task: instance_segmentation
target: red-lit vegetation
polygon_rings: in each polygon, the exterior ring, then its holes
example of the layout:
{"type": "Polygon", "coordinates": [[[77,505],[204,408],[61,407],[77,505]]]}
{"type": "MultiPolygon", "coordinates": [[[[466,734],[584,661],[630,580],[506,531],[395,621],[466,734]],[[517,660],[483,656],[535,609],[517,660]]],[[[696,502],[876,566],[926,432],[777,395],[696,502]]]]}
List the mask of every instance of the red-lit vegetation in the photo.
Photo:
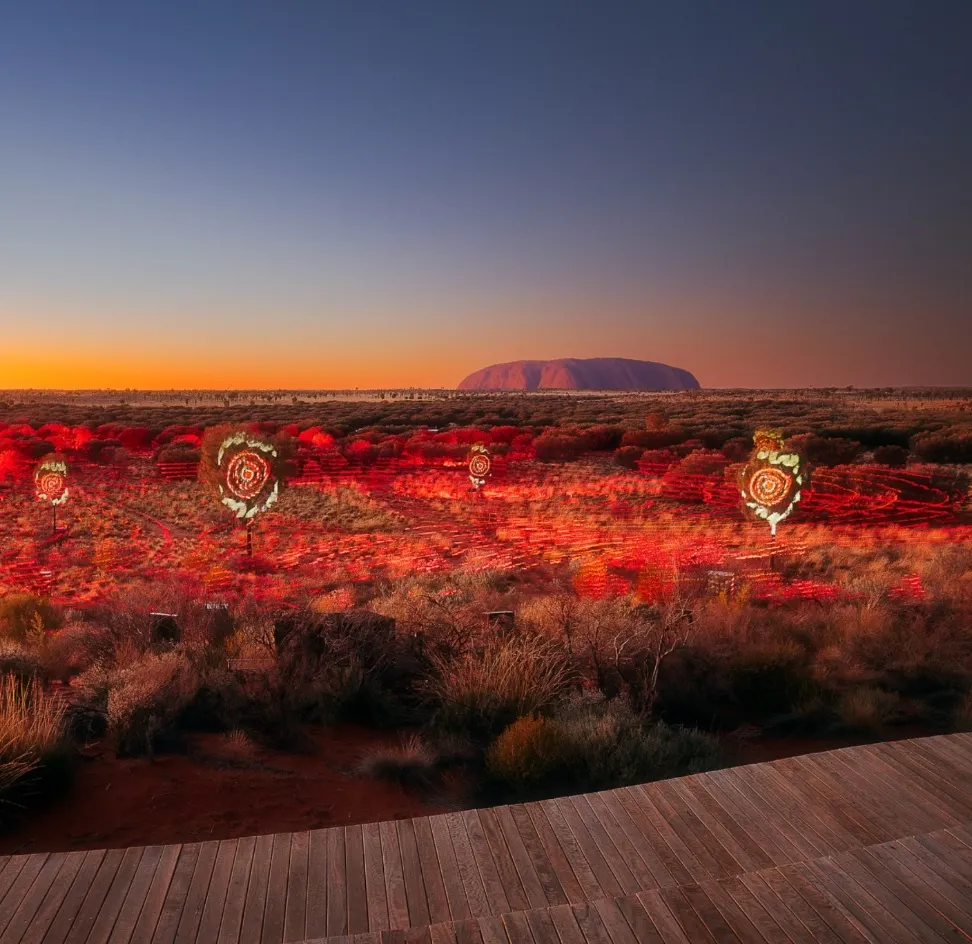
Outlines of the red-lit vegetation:
{"type": "MultiPolygon", "coordinates": [[[[919,416],[900,406],[878,414],[865,397],[821,423],[826,397],[712,400],[688,394],[663,399],[664,413],[639,398],[575,398],[558,405],[588,422],[535,422],[560,402],[550,397],[467,398],[408,404],[357,405],[361,416],[242,424],[278,451],[286,490],[252,525],[253,556],[233,511],[221,503],[211,452],[210,422],[234,418],[183,408],[180,423],[153,427],[147,408],[131,425],[0,424],[0,672],[24,685],[65,691],[72,738],[105,738],[124,754],[170,751],[198,729],[224,731],[227,751],[242,765],[253,751],[301,744],[308,726],[348,721],[423,735],[362,761],[361,772],[439,791],[456,771],[496,796],[599,787],[697,769],[716,762],[715,735],[746,728],[784,734],[882,736],[905,724],[934,730],[967,724],[972,686],[972,521],[964,459],[964,400],[941,401],[919,416]],[[781,427],[810,470],[810,483],[777,534],[743,514],[739,484],[757,425],[781,427]],[[60,509],[57,532],[31,484],[39,458],[55,452],[66,459],[71,500],[60,509]],[[470,456],[489,454],[489,475],[470,482],[470,456]],[[464,425],[433,427],[450,409],[464,425]]],[[[39,778],[44,762],[34,759],[27,780],[39,778]]]]}

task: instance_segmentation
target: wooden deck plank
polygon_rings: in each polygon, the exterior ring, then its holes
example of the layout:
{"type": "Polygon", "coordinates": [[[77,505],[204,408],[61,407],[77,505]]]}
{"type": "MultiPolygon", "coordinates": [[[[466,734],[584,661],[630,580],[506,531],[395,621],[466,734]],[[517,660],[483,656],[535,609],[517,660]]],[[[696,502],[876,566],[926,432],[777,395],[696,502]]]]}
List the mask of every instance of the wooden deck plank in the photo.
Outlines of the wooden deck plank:
{"type": "Polygon", "coordinates": [[[905,751],[891,749],[886,745],[876,744],[860,748],[864,753],[894,770],[903,789],[909,789],[927,804],[936,808],[945,820],[941,825],[955,825],[949,819],[962,822],[972,817],[972,798],[964,788],[955,784],[946,777],[929,768],[905,751]]]}
{"type": "Polygon", "coordinates": [[[454,922],[463,922],[472,916],[459,870],[458,862],[445,816],[438,815],[428,818],[429,828],[433,842],[451,918],[454,922]]]}
{"type": "Polygon", "coordinates": [[[951,847],[950,838],[947,832],[941,835],[933,836],[928,834],[908,837],[900,841],[901,845],[922,859],[928,866],[948,880],[953,885],[966,891],[972,898],[972,864],[963,860],[962,852],[951,847]]]}
{"type": "Polygon", "coordinates": [[[663,897],[660,889],[651,889],[640,893],[636,896],[642,904],[651,921],[666,944],[691,944],[675,915],[663,897]]]}
{"type": "Polygon", "coordinates": [[[157,929],[172,879],[182,852],[182,845],[169,845],[161,847],[161,855],[143,902],[131,938],[133,942],[151,941],[157,929]]]}
{"type": "Polygon", "coordinates": [[[889,868],[880,856],[873,855],[870,850],[862,849],[845,854],[855,858],[865,870],[884,886],[891,894],[922,921],[938,933],[943,939],[967,944],[968,938],[957,929],[963,925],[969,927],[963,915],[956,915],[951,903],[937,892],[934,887],[927,885],[904,868],[889,868]],[[949,917],[950,913],[957,918],[958,924],[949,917]]]}
{"type": "Polygon", "coordinates": [[[805,854],[789,838],[786,824],[782,824],[765,807],[757,806],[750,791],[742,790],[738,780],[729,776],[730,770],[715,770],[699,775],[698,779],[717,802],[725,808],[740,825],[775,862],[801,860],[805,854]]]}
{"type": "Polygon", "coordinates": [[[761,934],[757,927],[726,891],[718,881],[710,880],[701,885],[711,902],[719,911],[732,930],[738,940],[744,944],[767,944],[766,938],[761,934]]]}
{"type": "Polygon", "coordinates": [[[779,892],[768,884],[761,873],[747,873],[739,876],[739,880],[753,895],[759,903],[788,936],[793,941],[801,941],[809,939],[822,944],[840,944],[839,939],[830,928],[808,904],[785,883],[779,886],[779,892]]]}
{"type": "MultiPolygon", "coordinates": [[[[623,895],[629,895],[643,889],[645,885],[636,874],[631,862],[624,852],[627,842],[622,831],[613,823],[611,816],[599,817],[594,806],[604,807],[596,799],[593,804],[589,795],[579,795],[570,798],[570,802],[576,812],[577,816],[597,846],[621,890],[623,895]]],[[[646,866],[640,870],[650,876],[646,866]]]]}
{"type": "Polygon", "coordinates": [[[387,902],[380,832],[380,827],[377,823],[363,824],[362,836],[369,931],[382,931],[390,928],[387,902]]]}
{"type": "MultiPolygon", "coordinates": [[[[510,807],[498,807],[493,811],[517,871],[520,882],[526,894],[530,909],[545,908],[550,904],[567,902],[557,882],[549,868],[549,864],[542,861],[538,864],[529,851],[510,807]],[[548,897],[547,888],[553,889],[560,894],[552,902],[548,897]]],[[[526,823],[528,837],[535,837],[535,832],[527,816],[526,823]]]]}
{"type": "MultiPolygon", "coordinates": [[[[681,867],[678,873],[671,863],[666,862],[679,884],[702,881],[711,877],[711,873],[698,858],[690,847],[684,842],[679,833],[652,801],[650,793],[641,787],[631,787],[629,792],[621,793],[622,803],[627,795],[632,797],[643,815],[645,824],[649,824],[658,838],[671,850],[681,867]]],[[[656,840],[651,844],[659,849],[656,840]]]]}
{"type": "Polygon", "coordinates": [[[243,915],[253,858],[256,846],[256,837],[251,836],[238,839],[236,852],[226,891],[217,940],[218,944],[235,944],[239,941],[243,915]]]}
{"type": "Polygon", "coordinates": [[[3,940],[20,941],[35,944],[41,940],[53,921],[61,903],[67,895],[82,865],[84,854],[80,852],[53,855],[48,861],[47,867],[54,865],[49,883],[44,878],[45,869],[41,871],[9,923],[3,935],[3,940]]]}
{"type": "Polygon", "coordinates": [[[408,910],[410,927],[421,927],[430,924],[430,914],[428,900],[421,863],[419,858],[414,826],[411,820],[404,819],[398,821],[397,826],[408,910]]]}
{"type": "Polygon", "coordinates": [[[185,902],[180,915],[175,937],[175,944],[190,944],[196,940],[209,892],[209,888],[219,852],[219,841],[207,841],[200,844],[199,850],[185,902]]]}
{"type": "Polygon", "coordinates": [[[482,917],[478,920],[480,931],[484,944],[509,944],[509,940],[503,920],[498,916],[488,915],[482,917]]]}
{"type": "Polygon", "coordinates": [[[199,920],[197,933],[194,939],[201,944],[210,944],[217,941],[226,897],[237,852],[238,840],[220,840],[218,847],[201,916],[199,920]]]}
{"type": "MultiPolygon", "coordinates": [[[[567,861],[580,889],[579,903],[607,896],[609,893],[605,891],[561,810],[553,801],[544,801],[528,805],[531,815],[541,835],[546,830],[567,861]]],[[[575,903],[568,895],[571,904],[575,903]]]]}
{"type": "Polygon", "coordinates": [[[308,857],[309,835],[305,832],[298,832],[291,835],[285,915],[284,942],[296,942],[302,940],[305,934],[306,906],[308,891],[308,857]]]}
{"type": "Polygon", "coordinates": [[[929,831],[955,820],[934,796],[922,787],[921,782],[910,773],[906,775],[878,757],[861,753],[852,756],[833,756],[825,759],[840,775],[849,774],[851,784],[855,774],[875,784],[873,810],[875,815],[882,815],[890,821],[893,835],[909,832],[929,831]]]}
{"type": "Polygon", "coordinates": [[[287,911],[287,902],[291,853],[291,833],[282,833],[273,835],[270,865],[263,921],[262,940],[263,944],[280,944],[284,939],[287,911]]]}
{"type": "MultiPolygon", "coordinates": [[[[593,810],[611,836],[615,845],[626,858],[630,869],[640,885],[640,890],[674,884],[672,874],[654,846],[645,838],[613,789],[590,795],[589,799],[593,810]]],[[[668,850],[669,856],[674,855],[668,850]]]]}
{"type": "Polygon", "coordinates": [[[36,854],[28,857],[0,903],[0,936],[4,933],[13,916],[36,879],[51,857],[47,854],[36,854]]]}
{"type": "Polygon", "coordinates": [[[799,873],[790,866],[782,866],[776,870],[783,881],[804,899],[839,937],[841,941],[847,944],[865,944],[873,939],[834,898],[805,875],[799,873]]]}
{"type": "MultiPolygon", "coordinates": [[[[120,908],[108,939],[113,944],[127,944],[132,938],[136,924],[162,856],[165,847],[158,845],[145,847],[120,908]]],[[[154,933],[154,927],[149,934],[154,933]]]]}
{"type": "Polygon", "coordinates": [[[578,924],[573,911],[573,905],[557,905],[549,909],[551,920],[563,944],[585,944],[585,938],[578,924]]]}
{"type": "Polygon", "coordinates": [[[422,817],[413,820],[415,838],[428,904],[430,920],[433,924],[452,921],[450,907],[442,871],[429,818],[422,817]]]}
{"type": "Polygon", "coordinates": [[[384,876],[390,929],[403,929],[409,926],[408,904],[397,828],[394,822],[382,822],[380,826],[384,876]]]}
{"type": "Polygon", "coordinates": [[[346,850],[344,829],[340,827],[326,829],[327,861],[327,910],[326,927],[328,936],[348,934],[347,872],[346,861],[346,850]]]}
{"type": "Polygon", "coordinates": [[[106,854],[106,850],[93,850],[80,854],[84,857],[80,868],[68,891],[64,897],[51,923],[43,937],[45,944],[63,944],[75,920],[103,862],[106,854]]]}
{"type": "Polygon", "coordinates": [[[477,812],[480,823],[508,901],[508,911],[528,910],[530,902],[502,829],[497,818],[497,811],[493,809],[482,809],[477,812]]]}
{"type": "Polygon", "coordinates": [[[836,851],[830,843],[817,834],[807,821],[806,814],[787,792],[782,791],[764,774],[756,774],[752,767],[744,766],[724,770],[725,776],[731,780],[741,793],[749,795],[757,808],[762,807],[765,816],[773,822],[801,852],[801,858],[810,858],[828,855],[836,851]]]}
{"type": "Polygon", "coordinates": [[[456,922],[455,926],[456,938],[457,944],[483,944],[483,940],[479,925],[476,919],[466,918],[456,922]]]}
{"type": "Polygon", "coordinates": [[[536,944],[562,944],[559,934],[547,909],[531,911],[527,913],[527,920],[536,944]]]}
{"type": "Polygon", "coordinates": [[[491,852],[481,821],[476,810],[469,810],[460,814],[483,885],[490,914],[500,914],[510,910],[509,901],[491,852]]]}
{"type": "Polygon", "coordinates": [[[680,791],[683,798],[694,810],[710,831],[718,835],[722,843],[745,870],[754,870],[768,868],[778,864],[776,859],[765,851],[760,846],[735,819],[731,813],[712,796],[704,780],[697,776],[672,782],[676,789],[680,791]]]}
{"type": "Polygon", "coordinates": [[[259,942],[262,937],[274,836],[269,834],[256,837],[248,882],[245,893],[240,934],[240,941],[259,942]]]}
{"type": "Polygon", "coordinates": [[[305,916],[305,933],[307,938],[322,938],[326,935],[327,921],[327,888],[328,878],[327,855],[327,830],[319,829],[310,832],[308,844],[307,889],[305,916]]]}
{"type": "Polygon", "coordinates": [[[722,880],[716,883],[737,909],[741,911],[752,925],[767,942],[787,942],[792,940],[773,915],[759,900],[738,876],[722,880]]]}
{"type": "Polygon", "coordinates": [[[516,911],[502,916],[505,930],[511,944],[536,944],[531,927],[528,921],[525,911],[516,911]]]}
{"type": "Polygon", "coordinates": [[[5,857],[3,869],[0,873],[0,904],[1,904],[11,886],[31,857],[28,855],[17,855],[5,857]]]}
{"type": "Polygon", "coordinates": [[[715,902],[707,893],[706,889],[710,886],[718,886],[716,880],[704,884],[693,884],[685,886],[681,889],[686,899],[701,919],[710,935],[718,942],[737,942],[741,940],[715,902]]]}
{"type": "Polygon", "coordinates": [[[663,944],[663,939],[640,899],[635,895],[617,899],[618,907],[639,944],[663,944]]]}
{"type": "Polygon", "coordinates": [[[465,826],[461,813],[450,813],[444,817],[456,857],[468,907],[472,917],[479,918],[489,914],[489,904],[485,889],[465,826]]]}
{"type": "Polygon", "coordinates": [[[566,797],[551,802],[563,816],[569,828],[592,870],[598,883],[608,896],[617,897],[639,891],[638,884],[593,814],[583,797],[566,797]]]}
{"type": "Polygon", "coordinates": [[[928,894],[924,889],[930,889],[937,908],[959,927],[966,926],[972,931],[972,889],[967,888],[962,892],[944,876],[913,854],[906,848],[900,845],[892,850],[886,846],[872,847],[866,850],[873,856],[881,861],[883,865],[913,888],[919,888],[916,884],[920,882],[920,894],[928,894]]]}
{"type": "MultiPolygon", "coordinates": [[[[589,902],[571,906],[576,922],[582,933],[587,944],[612,944],[612,939],[595,906],[589,902]]],[[[623,944],[629,944],[626,940],[623,944]]]]}
{"type": "Polygon", "coordinates": [[[799,779],[801,788],[815,805],[827,808],[841,828],[861,844],[881,842],[893,836],[894,832],[886,816],[873,812],[878,808],[874,802],[874,790],[870,783],[855,776],[853,771],[842,771],[837,775],[833,766],[827,767],[812,756],[788,758],[778,762],[780,769],[791,775],[794,780],[799,779]],[[853,783],[855,787],[852,798],[846,788],[848,783],[853,783]]]}
{"type": "Polygon", "coordinates": [[[693,944],[714,944],[715,939],[702,918],[684,893],[684,888],[689,886],[674,886],[658,890],[659,894],[668,906],[684,933],[693,944]]]}
{"type": "Polygon", "coordinates": [[[363,830],[361,825],[352,825],[345,828],[345,851],[346,861],[348,934],[364,933],[369,930],[367,892],[363,839],[363,830]]]}
{"type": "Polygon", "coordinates": [[[142,846],[124,850],[122,858],[114,872],[111,883],[97,911],[94,915],[86,940],[92,944],[101,944],[108,940],[129,888],[133,881],[140,861],[145,850],[142,846]]]}
{"type": "MultiPolygon", "coordinates": [[[[568,903],[578,903],[585,899],[585,891],[579,876],[585,869],[588,874],[590,869],[584,861],[583,869],[579,860],[575,860],[579,871],[575,870],[568,851],[561,845],[555,831],[540,806],[534,803],[522,804],[522,809],[530,821],[535,831],[543,853],[568,903]]],[[[592,885],[596,885],[591,874],[589,880],[592,885]]]]}
{"type": "Polygon", "coordinates": [[[679,779],[657,784],[659,791],[688,829],[698,837],[699,841],[727,876],[758,867],[732,835],[717,818],[711,815],[705,807],[679,779]]]}
{"type": "Polygon", "coordinates": [[[164,898],[155,931],[151,938],[152,944],[173,944],[183,910],[187,902],[192,878],[200,852],[200,843],[193,843],[182,846],[164,898]]]}
{"type": "Polygon", "coordinates": [[[805,863],[794,864],[794,868],[823,888],[840,903],[869,934],[875,941],[892,941],[896,944],[918,944],[921,940],[894,916],[888,913],[844,871],[826,858],[805,863]]]}

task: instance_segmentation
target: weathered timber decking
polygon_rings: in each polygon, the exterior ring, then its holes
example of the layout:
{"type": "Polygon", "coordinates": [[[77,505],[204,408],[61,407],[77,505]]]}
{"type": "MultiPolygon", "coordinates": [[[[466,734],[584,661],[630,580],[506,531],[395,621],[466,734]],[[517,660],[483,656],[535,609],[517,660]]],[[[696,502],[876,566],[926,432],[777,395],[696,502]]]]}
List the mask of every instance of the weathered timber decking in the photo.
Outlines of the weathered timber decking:
{"type": "Polygon", "coordinates": [[[122,944],[229,944],[233,942],[428,942],[432,944],[639,944],[643,942],[907,942],[972,941],[972,734],[956,734],[850,748],[575,797],[416,819],[192,844],[0,858],[0,940],[5,944],[122,944]]]}

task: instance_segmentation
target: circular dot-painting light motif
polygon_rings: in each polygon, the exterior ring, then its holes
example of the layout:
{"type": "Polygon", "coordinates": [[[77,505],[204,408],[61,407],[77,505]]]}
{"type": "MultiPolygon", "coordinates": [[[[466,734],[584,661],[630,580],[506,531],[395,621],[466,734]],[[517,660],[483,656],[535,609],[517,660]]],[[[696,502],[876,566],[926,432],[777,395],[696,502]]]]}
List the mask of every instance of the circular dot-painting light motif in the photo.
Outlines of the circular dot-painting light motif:
{"type": "Polygon", "coordinates": [[[477,477],[484,477],[490,473],[491,463],[489,456],[483,453],[477,453],[471,459],[469,465],[470,474],[477,477]]]}
{"type": "Polygon", "coordinates": [[[256,497],[268,483],[271,476],[270,464],[263,455],[251,450],[244,450],[234,454],[227,463],[226,476],[227,489],[235,497],[243,501],[249,501],[256,497]]]}
{"type": "Polygon", "coordinates": [[[57,505],[66,501],[68,496],[67,483],[67,464],[60,460],[45,460],[37,468],[34,475],[35,490],[38,500],[57,505]]]}
{"type": "Polygon", "coordinates": [[[768,466],[759,469],[750,477],[749,490],[751,497],[760,504],[766,506],[776,505],[784,499],[793,487],[793,478],[777,467],[768,466]]]}
{"type": "Polygon", "coordinates": [[[249,520],[259,513],[264,511],[277,500],[279,493],[279,481],[275,468],[278,454],[273,444],[255,434],[240,431],[229,436],[221,444],[216,461],[220,472],[219,489],[222,503],[234,511],[238,518],[249,520]]]}

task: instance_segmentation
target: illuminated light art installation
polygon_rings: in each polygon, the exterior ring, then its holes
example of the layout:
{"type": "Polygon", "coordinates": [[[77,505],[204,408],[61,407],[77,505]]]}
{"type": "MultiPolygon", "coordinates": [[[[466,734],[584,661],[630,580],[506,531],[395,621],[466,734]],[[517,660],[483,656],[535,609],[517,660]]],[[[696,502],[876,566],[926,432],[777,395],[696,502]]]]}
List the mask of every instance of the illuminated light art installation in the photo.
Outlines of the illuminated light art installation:
{"type": "Polygon", "coordinates": [[[777,432],[769,430],[758,430],[754,436],[755,446],[752,456],[742,475],[741,494],[746,507],[757,517],[767,521],[774,537],[779,523],[790,515],[801,498],[801,490],[804,484],[804,476],[801,466],[801,459],[798,454],[784,452],[782,436],[777,432]]]}
{"type": "Polygon", "coordinates": [[[265,511],[278,500],[280,481],[275,469],[278,452],[272,443],[251,433],[240,431],[227,436],[221,444],[217,456],[217,464],[220,474],[218,485],[221,502],[233,511],[238,519],[245,520],[247,527],[247,553],[252,556],[252,543],[250,527],[256,515],[265,511]]]}
{"type": "Polygon", "coordinates": [[[481,444],[474,444],[471,448],[468,466],[469,470],[469,477],[474,489],[478,489],[484,486],[492,471],[492,461],[487,447],[481,444]]]}
{"type": "Polygon", "coordinates": [[[40,462],[35,470],[34,477],[35,490],[38,500],[51,504],[53,509],[53,521],[55,534],[57,529],[57,507],[68,500],[67,475],[67,464],[63,459],[55,457],[48,457],[40,462]]]}

